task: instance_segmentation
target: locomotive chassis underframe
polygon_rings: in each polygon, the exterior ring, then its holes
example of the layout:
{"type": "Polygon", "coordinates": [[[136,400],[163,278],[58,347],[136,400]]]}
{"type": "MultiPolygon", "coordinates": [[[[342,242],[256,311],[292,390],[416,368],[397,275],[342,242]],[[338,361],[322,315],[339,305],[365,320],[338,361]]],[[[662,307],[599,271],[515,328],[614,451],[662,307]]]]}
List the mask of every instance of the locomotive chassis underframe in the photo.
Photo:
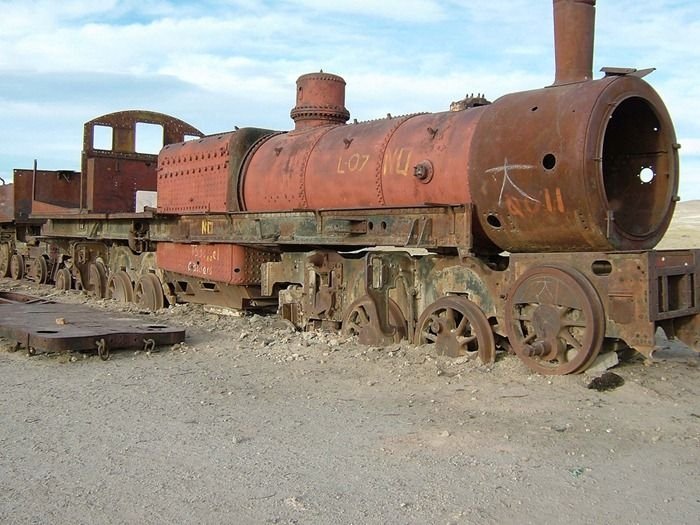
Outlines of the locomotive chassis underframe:
{"type": "MultiPolygon", "coordinates": [[[[573,371],[582,371],[600,351],[587,346],[633,347],[649,358],[653,354],[657,327],[697,349],[700,320],[698,250],[615,252],[472,254],[472,206],[434,206],[405,208],[211,214],[172,216],[149,213],[69,216],[47,220],[37,241],[45,241],[61,250],[69,239],[73,258],[77,247],[91,240],[89,253],[99,254],[111,271],[125,270],[134,283],[142,273],[155,272],[164,284],[163,290],[169,301],[202,302],[241,308],[278,302],[280,314],[302,329],[343,327],[370,344],[387,344],[405,338],[418,343],[439,340],[459,353],[469,347],[487,362],[494,360],[495,346],[508,347],[506,337],[516,340],[515,348],[526,359],[539,360],[581,347],[587,352],[569,367],[573,371]],[[277,253],[276,257],[261,263],[254,280],[240,287],[208,281],[195,274],[158,270],[153,250],[157,243],[166,241],[195,246],[239,245],[261,252],[277,253]],[[471,332],[482,334],[476,346],[431,331],[453,315],[470,316],[471,332]],[[540,285],[567,289],[559,295],[545,296],[535,292],[540,285]],[[115,250],[132,258],[132,262],[114,263],[115,250]],[[484,330],[496,335],[496,343],[482,340],[484,330]]],[[[82,260],[77,281],[89,281],[84,270],[92,260],[82,260]]]]}

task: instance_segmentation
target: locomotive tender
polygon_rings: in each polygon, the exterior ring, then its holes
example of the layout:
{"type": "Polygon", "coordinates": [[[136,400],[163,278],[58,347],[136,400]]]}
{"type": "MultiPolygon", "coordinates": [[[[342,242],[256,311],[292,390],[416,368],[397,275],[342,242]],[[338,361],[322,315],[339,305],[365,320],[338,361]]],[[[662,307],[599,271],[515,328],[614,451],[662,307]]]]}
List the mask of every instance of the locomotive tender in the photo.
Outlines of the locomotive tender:
{"type": "Polygon", "coordinates": [[[54,283],[61,289],[75,288],[156,309],[173,302],[199,302],[244,309],[276,305],[280,314],[301,329],[338,328],[368,344],[381,345],[406,339],[418,344],[435,344],[438,351],[452,356],[469,355],[493,363],[497,349],[512,349],[531,369],[544,374],[582,373],[601,352],[631,347],[651,358],[657,327],[698,349],[700,322],[698,250],[653,251],[669,225],[678,196],[678,147],[670,117],[658,94],[642,79],[650,70],[603,68],[604,78],[592,79],[595,0],[554,0],[556,76],[552,86],[504,96],[492,103],[481,97],[466,98],[447,112],[416,114],[348,124],[343,78],[327,73],[312,73],[298,78],[293,130],[287,132],[250,128],[206,136],[182,121],[153,112],[124,112],[107,115],[86,123],[81,172],[14,170],[15,184],[0,187],[0,275],[54,283]],[[135,152],[134,137],[137,121],[163,126],[164,146],[157,158],[135,152]],[[113,128],[112,150],[95,149],[92,130],[98,125],[113,128]],[[136,192],[157,190],[157,206],[135,211],[136,192]]]}

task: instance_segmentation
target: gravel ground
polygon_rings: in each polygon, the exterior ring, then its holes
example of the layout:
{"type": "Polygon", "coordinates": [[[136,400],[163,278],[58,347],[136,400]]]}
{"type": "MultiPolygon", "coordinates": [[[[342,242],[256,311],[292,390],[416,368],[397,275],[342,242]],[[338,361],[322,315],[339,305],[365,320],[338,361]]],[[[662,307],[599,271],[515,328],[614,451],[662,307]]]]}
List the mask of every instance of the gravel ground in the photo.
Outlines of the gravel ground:
{"type": "Polygon", "coordinates": [[[432,354],[429,348],[398,345],[383,349],[363,346],[333,334],[296,333],[277,317],[230,317],[193,305],[181,305],[153,314],[67,292],[4,280],[0,288],[48,294],[63,302],[85,302],[108,313],[127,311],[150,320],[187,327],[187,341],[155,352],[115,351],[108,362],[81,353],[28,356],[5,341],[0,352],[0,523],[211,523],[354,524],[589,523],[697,523],[700,512],[700,354],[669,343],[653,365],[634,359],[613,369],[626,383],[615,390],[600,392],[586,388],[590,376],[544,377],[530,374],[516,357],[504,355],[489,369],[471,361],[446,359],[432,354]]]}
{"type": "MultiPolygon", "coordinates": [[[[0,523],[71,523],[394,524],[660,523],[697,524],[700,519],[700,354],[666,341],[653,364],[635,358],[614,368],[625,384],[611,391],[588,390],[589,376],[544,377],[531,374],[515,357],[503,354],[492,368],[433,355],[428,347],[397,345],[387,348],[366,347],[332,334],[297,333],[277,317],[232,317],[194,305],[180,305],[151,315],[111,301],[93,300],[77,293],[0,279],[0,289],[50,296],[61,302],[84,303],[110,314],[127,312],[153,322],[186,327],[187,341],[155,352],[115,351],[107,362],[79,353],[28,356],[0,338],[0,523]]],[[[681,203],[660,248],[700,247],[700,201],[681,203]]]]}

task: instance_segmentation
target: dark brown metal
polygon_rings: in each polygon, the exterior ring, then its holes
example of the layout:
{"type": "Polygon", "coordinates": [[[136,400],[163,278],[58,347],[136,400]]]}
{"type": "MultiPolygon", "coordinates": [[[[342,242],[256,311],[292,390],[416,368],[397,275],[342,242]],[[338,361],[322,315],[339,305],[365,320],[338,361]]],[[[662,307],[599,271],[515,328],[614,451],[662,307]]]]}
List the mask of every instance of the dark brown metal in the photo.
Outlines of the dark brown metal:
{"type": "Polygon", "coordinates": [[[2,242],[0,245],[0,278],[4,278],[9,275],[11,259],[13,250],[11,244],[7,242],[2,242]]]}
{"type": "Polygon", "coordinates": [[[184,340],[186,330],[158,324],[150,324],[141,319],[122,315],[117,319],[105,313],[98,312],[86,306],[50,302],[28,296],[20,299],[16,293],[9,296],[0,293],[3,299],[0,303],[0,334],[21,344],[33,355],[37,350],[52,352],[77,351],[97,351],[101,357],[108,356],[110,350],[124,348],[143,348],[147,341],[151,341],[150,346],[180,343],[184,340]]]}
{"type": "Polygon", "coordinates": [[[406,337],[406,322],[397,304],[391,299],[388,303],[388,324],[391,329],[388,334],[386,329],[382,328],[378,315],[377,307],[372,298],[366,296],[359,299],[350,305],[343,320],[343,330],[345,334],[357,336],[360,343],[371,345],[384,345],[398,342],[406,337]]]}
{"type": "Polygon", "coordinates": [[[12,255],[10,261],[10,275],[13,279],[18,280],[23,279],[26,271],[25,266],[25,260],[22,254],[17,254],[12,255]]]}
{"type": "Polygon", "coordinates": [[[161,283],[157,276],[151,273],[146,273],[139,278],[135,284],[134,288],[133,299],[134,303],[147,310],[156,311],[164,307],[164,297],[161,283]]]}
{"type": "Polygon", "coordinates": [[[417,344],[434,344],[439,354],[455,357],[466,356],[472,358],[478,357],[483,364],[491,364],[495,362],[496,350],[492,327],[482,310],[474,303],[463,297],[457,296],[450,296],[439,299],[424,311],[418,321],[413,341],[417,344]]]}
{"type": "Polygon", "coordinates": [[[133,301],[133,293],[134,291],[131,279],[124,269],[110,275],[107,284],[107,290],[106,294],[107,298],[115,299],[115,300],[128,303],[133,301]]]}
{"type": "Polygon", "coordinates": [[[68,290],[72,288],[73,281],[71,271],[66,268],[62,268],[58,270],[54,279],[55,283],[55,287],[60,290],[68,290]]]}
{"type": "Polygon", "coordinates": [[[107,114],[85,123],[81,169],[81,190],[80,209],[92,212],[124,212],[135,211],[135,199],[136,191],[156,191],[156,179],[157,155],[136,151],[136,129],[138,123],[161,125],[163,129],[163,145],[184,141],[186,136],[195,137],[204,136],[201,132],[189,124],[171,116],[155,112],[134,110],[107,114]],[[104,126],[112,129],[112,149],[99,149],[94,146],[94,134],[95,126],[104,126]]]}
{"type": "Polygon", "coordinates": [[[523,274],[515,283],[509,292],[505,307],[506,330],[513,349],[526,365],[536,372],[544,374],[567,374],[582,371],[594,360],[600,351],[606,329],[604,308],[593,285],[582,275],[571,267],[553,266],[535,266],[523,274]]]}
{"type": "Polygon", "coordinates": [[[595,15],[595,0],[553,0],[556,73],[554,85],[559,85],[592,80],[593,51],[595,15]]]}
{"type": "Polygon", "coordinates": [[[14,190],[15,186],[11,183],[7,184],[1,178],[2,182],[0,184],[0,223],[10,223],[14,221],[15,217],[15,209],[14,190]]]}
{"type": "Polygon", "coordinates": [[[95,261],[88,264],[88,286],[85,288],[88,294],[98,298],[105,298],[107,291],[107,269],[102,261],[95,261]]]}

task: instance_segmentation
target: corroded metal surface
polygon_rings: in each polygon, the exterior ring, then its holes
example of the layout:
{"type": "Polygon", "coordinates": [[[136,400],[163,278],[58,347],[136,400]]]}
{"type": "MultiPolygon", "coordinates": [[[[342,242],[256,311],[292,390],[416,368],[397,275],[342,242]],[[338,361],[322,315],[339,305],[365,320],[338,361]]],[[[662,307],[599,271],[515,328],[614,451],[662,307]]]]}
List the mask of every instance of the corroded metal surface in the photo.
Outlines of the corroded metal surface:
{"type": "Polygon", "coordinates": [[[274,133],[269,130],[254,128],[244,128],[233,132],[217,134],[194,140],[167,145],[160,152],[158,162],[158,212],[163,213],[173,213],[188,214],[205,212],[210,213],[233,211],[239,210],[237,177],[243,157],[250,147],[262,137],[274,133]]]}
{"type": "Polygon", "coordinates": [[[242,209],[250,211],[397,206],[413,206],[427,203],[470,204],[476,209],[474,252],[490,252],[493,244],[509,252],[629,250],[651,249],[667,230],[678,195],[678,148],[672,123],[661,97],[632,69],[607,69],[604,79],[591,80],[595,4],[593,0],[555,0],[554,5],[555,24],[556,76],[554,84],[544,89],[509,94],[488,105],[466,104],[465,110],[395,117],[345,125],[332,124],[298,128],[288,134],[272,137],[250,153],[242,169],[239,183],[242,209]]]}
{"type": "Polygon", "coordinates": [[[202,137],[202,133],[191,125],[174,117],[157,112],[132,110],[113,113],[96,118],[84,124],[83,147],[81,166],[81,192],[80,209],[92,212],[135,212],[135,191],[140,190],[151,191],[156,189],[157,155],[136,151],[136,139],[137,127],[139,123],[161,126],[163,131],[161,146],[184,141],[187,136],[202,137]],[[112,135],[111,149],[95,148],[95,126],[110,128],[112,135]]]}
{"type": "Polygon", "coordinates": [[[10,183],[6,184],[3,180],[0,184],[0,223],[8,223],[14,221],[15,217],[14,204],[14,184],[10,183]]]}
{"type": "Polygon", "coordinates": [[[19,294],[7,294],[3,292],[0,296],[0,334],[26,347],[31,354],[33,350],[54,352],[71,351],[98,351],[98,344],[106,345],[106,349],[140,348],[179,343],[184,340],[186,330],[153,323],[132,316],[108,314],[96,311],[86,306],[57,303],[19,294]]]}
{"type": "Polygon", "coordinates": [[[278,258],[276,254],[232,244],[196,244],[158,243],[156,250],[156,260],[159,268],[208,281],[214,281],[229,284],[243,285],[260,284],[260,265],[265,262],[272,261],[278,258]]]}
{"type": "Polygon", "coordinates": [[[290,115],[295,122],[295,130],[332,124],[344,124],[349,118],[349,113],[345,106],[345,80],[339,76],[322,72],[316,73],[309,73],[298,78],[296,85],[297,89],[296,96],[296,105],[292,110],[290,115]]]}

